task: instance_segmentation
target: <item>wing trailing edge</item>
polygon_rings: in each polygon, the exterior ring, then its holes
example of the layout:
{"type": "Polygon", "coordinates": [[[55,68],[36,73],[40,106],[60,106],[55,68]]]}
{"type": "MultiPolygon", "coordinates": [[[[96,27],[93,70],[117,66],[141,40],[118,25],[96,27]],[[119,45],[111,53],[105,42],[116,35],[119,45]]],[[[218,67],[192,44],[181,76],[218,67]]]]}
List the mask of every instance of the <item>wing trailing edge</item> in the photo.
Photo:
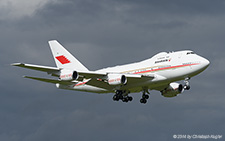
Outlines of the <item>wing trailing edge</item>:
{"type": "Polygon", "coordinates": [[[76,84],[76,82],[62,81],[54,79],[42,78],[36,77],[26,76],[22,76],[25,78],[36,80],[49,83],[56,84],[60,84],[67,85],[76,84]]]}
{"type": "Polygon", "coordinates": [[[10,65],[15,66],[16,66],[29,69],[35,70],[39,71],[46,72],[49,74],[56,74],[62,69],[59,68],[46,66],[36,65],[31,64],[19,63],[14,63],[10,65]]]}

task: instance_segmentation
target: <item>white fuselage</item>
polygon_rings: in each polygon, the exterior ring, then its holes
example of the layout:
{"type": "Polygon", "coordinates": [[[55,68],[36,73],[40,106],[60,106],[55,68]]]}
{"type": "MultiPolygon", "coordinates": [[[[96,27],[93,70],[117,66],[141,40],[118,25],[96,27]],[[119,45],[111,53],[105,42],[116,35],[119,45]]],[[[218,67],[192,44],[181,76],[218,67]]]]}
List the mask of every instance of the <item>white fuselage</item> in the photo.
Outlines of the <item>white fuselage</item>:
{"type": "Polygon", "coordinates": [[[200,56],[189,50],[166,53],[167,52],[162,52],[157,54],[151,58],[140,62],[123,65],[101,69],[96,71],[90,71],[78,60],[56,40],[50,40],[49,45],[55,62],[57,67],[53,67],[30,64],[22,63],[14,63],[10,65],[45,72],[50,75],[59,78],[57,79],[44,78],[29,76],[23,76],[26,78],[40,81],[55,84],[57,88],[64,89],[82,91],[96,93],[115,93],[112,100],[117,101],[121,100],[124,102],[132,101],[133,98],[128,94],[142,91],[142,96],[140,100],[141,103],[146,103],[150,93],[149,90],[156,90],[161,92],[162,96],[167,97],[174,97],[181,93],[185,90],[189,90],[190,86],[189,79],[205,70],[209,66],[210,62],[206,59],[200,56]],[[184,85],[180,83],[174,81],[184,80],[184,85]]]}
{"type": "MultiPolygon", "coordinates": [[[[138,92],[143,90],[143,87],[147,87],[149,89],[155,89],[157,90],[160,86],[173,82],[181,80],[183,80],[186,78],[190,78],[198,74],[208,67],[209,63],[210,62],[206,59],[200,56],[193,53],[192,51],[187,50],[185,51],[180,51],[168,53],[164,52],[157,54],[151,58],[140,62],[124,65],[106,68],[100,70],[94,71],[97,72],[106,73],[139,74],[146,75],[150,74],[154,74],[155,78],[151,80],[140,83],[137,82],[135,85],[129,85],[129,83],[125,86],[123,86],[124,89],[128,89],[131,92],[138,92]]],[[[107,93],[115,91],[109,87],[109,89],[108,89],[87,85],[84,80],[83,82],[80,82],[75,85],[67,86],[58,85],[57,87],[65,89],[70,89],[84,91],[99,93],[107,93]]]]}

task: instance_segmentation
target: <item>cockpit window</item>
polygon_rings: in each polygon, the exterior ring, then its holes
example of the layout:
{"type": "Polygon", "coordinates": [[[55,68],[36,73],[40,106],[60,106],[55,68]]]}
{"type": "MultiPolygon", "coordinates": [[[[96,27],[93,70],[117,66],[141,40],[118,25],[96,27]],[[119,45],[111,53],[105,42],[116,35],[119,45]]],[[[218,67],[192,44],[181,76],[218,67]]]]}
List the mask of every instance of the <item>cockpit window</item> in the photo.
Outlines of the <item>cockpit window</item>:
{"type": "Polygon", "coordinates": [[[193,52],[187,52],[187,55],[192,54],[196,54],[193,52]]]}

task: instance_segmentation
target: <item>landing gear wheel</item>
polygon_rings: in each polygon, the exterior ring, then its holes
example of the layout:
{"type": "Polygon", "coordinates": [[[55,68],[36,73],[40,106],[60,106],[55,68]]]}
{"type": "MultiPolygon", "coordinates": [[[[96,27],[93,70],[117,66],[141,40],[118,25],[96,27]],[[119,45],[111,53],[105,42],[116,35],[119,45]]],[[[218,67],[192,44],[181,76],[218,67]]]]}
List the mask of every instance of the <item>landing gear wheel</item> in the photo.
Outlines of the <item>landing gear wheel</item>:
{"type": "Polygon", "coordinates": [[[128,102],[133,100],[134,99],[130,96],[127,95],[131,92],[123,90],[116,90],[115,93],[114,97],[113,95],[113,100],[116,101],[122,100],[124,102],[128,102]]]}
{"type": "Polygon", "coordinates": [[[145,103],[143,104],[147,103],[147,99],[149,99],[149,95],[148,94],[150,94],[148,91],[148,89],[143,89],[142,99],[141,97],[140,102],[141,103],[145,103]],[[147,94],[145,93],[149,93],[147,94]]]}
{"type": "Polygon", "coordinates": [[[143,104],[147,103],[147,100],[145,98],[141,98],[143,99],[140,99],[140,103],[144,103],[143,104]]]}
{"type": "Polygon", "coordinates": [[[121,100],[124,102],[128,102],[128,99],[129,98],[125,97],[121,100]]]}
{"type": "Polygon", "coordinates": [[[130,96],[127,97],[129,101],[132,101],[134,99],[130,96]]]}
{"type": "Polygon", "coordinates": [[[121,99],[122,101],[123,97],[121,93],[119,96],[118,94],[119,99],[121,99]]]}
{"type": "Polygon", "coordinates": [[[114,101],[119,101],[119,99],[120,99],[118,95],[114,95],[113,98],[114,101]]]}
{"type": "Polygon", "coordinates": [[[185,90],[190,90],[190,86],[184,86],[185,90]]]}
{"type": "Polygon", "coordinates": [[[134,99],[130,96],[126,96],[122,98],[123,103],[124,102],[128,102],[133,100],[134,99]]]}
{"type": "Polygon", "coordinates": [[[142,97],[145,99],[149,99],[149,95],[144,94],[142,97]]]}

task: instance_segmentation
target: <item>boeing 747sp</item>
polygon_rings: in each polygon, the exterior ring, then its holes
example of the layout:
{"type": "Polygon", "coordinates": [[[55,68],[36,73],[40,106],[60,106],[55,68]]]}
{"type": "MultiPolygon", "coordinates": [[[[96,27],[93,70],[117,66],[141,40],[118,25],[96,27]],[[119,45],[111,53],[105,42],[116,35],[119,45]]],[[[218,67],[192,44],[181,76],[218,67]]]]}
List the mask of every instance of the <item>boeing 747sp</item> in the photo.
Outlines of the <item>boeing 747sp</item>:
{"type": "Polygon", "coordinates": [[[190,84],[189,82],[190,78],[202,72],[209,66],[210,62],[206,59],[196,54],[192,51],[188,50],[166,53],[168,52],[162,52],[157,54],[151,58],[140,62],[118,66],[106,68],[94,71],[90,71],[82,64],[59,43],[55,40],[51,40],[49,44],[57,67],[52,67],[21,63],[15,63],[11,65],[45,72],[59,79],[42,78],[29,76],[23,76],[26,78],[32,79],[55,84],[57,88],[89,92],[102,94],[103,93],[115,93],[112,100],[117,101],[121,100],[124,102],[132,101],[133,98],[129,95],[131,93],[142,92],[142,96],[140,100],[141,103],[146,103],[149,96],[149,90],[159,90],[164,97],[174,97],[186,90],[190,90],[190,84]],[[181,81],[179,80],[184,80],[184,84],[177,83],[176,81],[181,81]]]}

